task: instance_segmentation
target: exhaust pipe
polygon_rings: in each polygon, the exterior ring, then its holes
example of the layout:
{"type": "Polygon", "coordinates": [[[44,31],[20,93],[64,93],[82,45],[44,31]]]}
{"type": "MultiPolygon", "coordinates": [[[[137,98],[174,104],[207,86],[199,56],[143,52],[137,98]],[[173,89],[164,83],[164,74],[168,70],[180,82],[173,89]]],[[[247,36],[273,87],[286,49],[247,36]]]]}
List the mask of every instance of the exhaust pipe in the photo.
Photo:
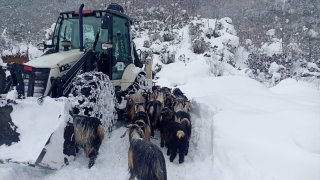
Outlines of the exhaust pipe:
{"type": "Polygon", "coordinates": [[[79,7],[79,28],[80,44],[80,50],[82,53],[83,49],[83,11],[82,13],[84,6],[84,4],[80,4],[82,5],[79,7]]]}

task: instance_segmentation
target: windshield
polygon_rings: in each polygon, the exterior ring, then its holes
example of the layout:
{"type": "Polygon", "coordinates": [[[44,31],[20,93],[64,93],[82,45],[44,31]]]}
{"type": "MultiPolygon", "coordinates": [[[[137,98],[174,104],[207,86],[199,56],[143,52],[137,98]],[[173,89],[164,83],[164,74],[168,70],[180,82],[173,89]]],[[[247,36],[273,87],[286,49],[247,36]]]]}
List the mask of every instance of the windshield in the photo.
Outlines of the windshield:
{"type": "MultiPolygon", "coordinates": [[[[107,30],[101,29],[101,18],[97,18],[94,16],[86,16],[88,17],[83,17],[83,44],[84,48],[88,48],[93,49],[93,47],[96,36],[99,37],[96,47],[97,50],[101,49],[101,42],[107,38],[107,34],[108,34],[107,30]]],[[[63,20],[63,23],[60,27],[60,31],[58,36],[59,38],[59,51],[64,51],[64,47],[60,45],[62,41],[70,41],[72,46],[68,48],[71,49],[79,49],[80,47],[79,30],[79,16],[75,16],[75,17],[68,18],[63,20]]]]}

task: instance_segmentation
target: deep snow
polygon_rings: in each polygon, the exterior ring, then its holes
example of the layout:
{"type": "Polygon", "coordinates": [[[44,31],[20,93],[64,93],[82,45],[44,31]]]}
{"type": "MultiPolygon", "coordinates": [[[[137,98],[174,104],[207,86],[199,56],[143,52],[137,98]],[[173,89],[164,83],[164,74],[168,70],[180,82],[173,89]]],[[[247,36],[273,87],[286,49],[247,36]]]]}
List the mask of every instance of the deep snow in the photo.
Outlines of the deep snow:
{"type": "MultiPolygon", "coordinates": [[[[186,158],[184,164],[178,164],[177,158],[172,164],[165,155],[169,179],[307,179],[320,179],[320,173],[320,113],[319,92],[314,85],[289,79],[282,82],[273,88],[268,89],[259,83],[246,77],[231,76],[217,78],[209,77],[200,79],[195,78],[184,85],[180,87],[192,101],[192,109],[191,113],[193,128],[190,152],[186,158]]],[[[122,127],[114,131],[103,143],[95,166],[91,169],[86,168],[88,160],[82,150],[74,162],[58,171],[43,170],[15,165],[0,165],[0,179],[88,179],[92,178],[99,179],[129,179],[127,168],[127,153],[129,145],[128,138],[119,138],[126,129],[122,127]]],[[[151,139],[153,143],[160,144],[159,140],[151,139]]],[[[158,80],[167,78],[163,76],[158,80]]],[[[159,138],[158,132],[155,137],[159,138]]]]}

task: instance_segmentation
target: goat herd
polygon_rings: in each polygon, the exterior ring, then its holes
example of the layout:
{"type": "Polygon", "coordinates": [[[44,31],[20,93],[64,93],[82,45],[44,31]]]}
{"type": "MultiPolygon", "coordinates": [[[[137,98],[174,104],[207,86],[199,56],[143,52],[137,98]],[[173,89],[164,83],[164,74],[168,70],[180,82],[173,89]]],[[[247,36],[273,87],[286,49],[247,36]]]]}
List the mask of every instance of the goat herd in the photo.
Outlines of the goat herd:
{"type": "Polygon", "coordinates": [[[190,108],[190,102],[187,97],[183,94],[179,88],[175,88],[171,93],[171,88],[154,86],[151,93],[145,93],[141,94],[137,93],[125,98],[127,100],[126,109],[129,122],[128,129],[121,137],[125,136],[128,131],[130,146],[128,153],[128,164],[131,176],[130,179],[134,179],[136,177],[139,179],[167,179],[165,160],[163,155],[159,147],[150,142],[150,136],[154,137],[154,130],[158,129],[160,131],[161,139],[160,147],[167,146],[167,155],[170,155],[170,161],[173,162],[179,152],[179,163],[184,163],[184,156],[188,154],[189,144],[191,133],[191,119],[189,114],[190,108]]]}
{"type": "MultiPolygon", "coordinates": [[[[167,147],[167,155],[170,155],[170,160],[172,163],[179,153],[179,163],[184,163],[184,158],[188,153],[190,137],[191,137],[191,119],[189,113],[191,103],[178,87],[172,90],[166,87],[152,86],[152,92],[136,93],[125,97],[126,102],[126,113],[128,120],[127,131],[120,137],[124,138],[127,132],[129,135],[129,141],[130,145],[128,153],[128,165],[130,172],[130,180],[137,178],[143,180],[148,180],[152,179],[163,180],[167,179],[166,166],[165,160],[160,148],[151,142],[149,138],[154,137],[154,131],[159,129],[161,137],[160,147],[167,147]]],[[[75,116],[74,121],[75,143],[79,146],[84,148],[86,156],[90,158],[88,168],[92,167],[97,157],[99,148],[104,138],[104,130],[99,119],[80,116],[75,116]]]]}

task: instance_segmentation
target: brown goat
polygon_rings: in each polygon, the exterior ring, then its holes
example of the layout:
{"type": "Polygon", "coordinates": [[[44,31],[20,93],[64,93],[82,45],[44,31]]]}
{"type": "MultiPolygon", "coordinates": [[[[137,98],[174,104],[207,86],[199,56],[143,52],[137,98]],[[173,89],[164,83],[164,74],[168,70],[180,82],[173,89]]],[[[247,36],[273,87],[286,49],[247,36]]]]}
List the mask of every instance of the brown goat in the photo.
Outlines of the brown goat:
{"type": "Polygon", "coordinates": [[[137,112],[134,116],[132,120],[132,124],[138,124],[144,132],[145,136],[145,140],[150,141],[151,131],[150,121],[148,116],[147,112],[143,111],[138,111],[140,112],[137,112]]]}
{"type": "Polygon", "coordinates": [[[75,140],[76,144],[84,149],[86,156],[90,158],[88,166],[90,168],[93,166],[98,155],[99,148],[104,138],[104,129],[102,125],[101,124],[100,120],[94,117],[89,117],[76,115],[73,120],[74,126],[74,132],[75,140]]]}
{"type": "Polygon", "coordinates": [[[155,137],[154,136],[154,131],[155,129],[159,129],[160,124],[160,120],[161,112],[163,108],[162,103],[160,101],[156,100],[148,103],[147,108],[147,112],[149,116],[150,120],[151,130],[151,136],[155,137]]]}
{"type": "Polygon", "coordinates": [[[140,94],[138,93],[134,93],[136,94],[132,94],[128,97],[123,98],[126,100],[127,100],[126,107],[126,113],[128,117],[128,120],[131,121],[132,121],[133,116],[134,118],[136,108],[136,104],[139,104],[144,106],[145,108],[146,101],[144,97],[140,94]]]}

